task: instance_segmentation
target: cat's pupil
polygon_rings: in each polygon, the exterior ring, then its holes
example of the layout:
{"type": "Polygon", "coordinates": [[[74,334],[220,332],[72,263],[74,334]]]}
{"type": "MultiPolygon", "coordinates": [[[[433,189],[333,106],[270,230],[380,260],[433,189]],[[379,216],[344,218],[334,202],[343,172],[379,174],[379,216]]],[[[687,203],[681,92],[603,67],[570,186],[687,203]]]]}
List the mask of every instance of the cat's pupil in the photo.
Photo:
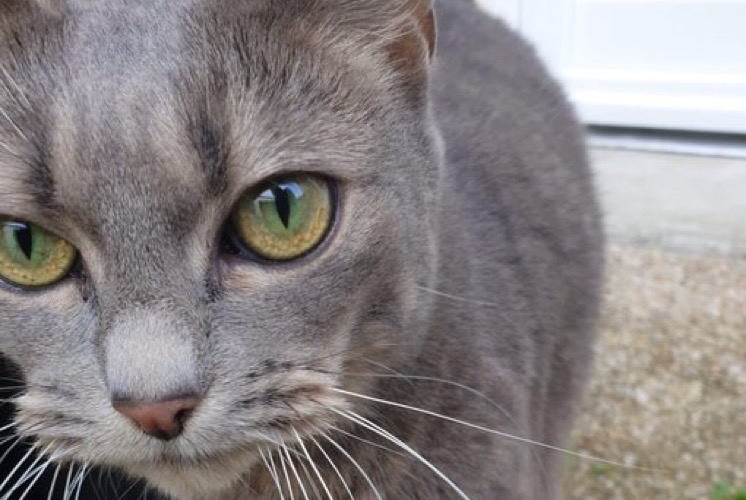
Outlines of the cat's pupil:
{"type": "Polygon", "coordinates": [[[33,241],[32,232],[30,226],[26,224],[19,223],[14,226],[15,237],[18,244],[27,259],[31,259],[33,241]]]}
{"type": "Polygon", "coordinates": [[[289,228],[290,204],[288,190],[280,186],[272,187],[272,191],[275,201],[276,209],[279,217],[285,228],[289,228]]]}

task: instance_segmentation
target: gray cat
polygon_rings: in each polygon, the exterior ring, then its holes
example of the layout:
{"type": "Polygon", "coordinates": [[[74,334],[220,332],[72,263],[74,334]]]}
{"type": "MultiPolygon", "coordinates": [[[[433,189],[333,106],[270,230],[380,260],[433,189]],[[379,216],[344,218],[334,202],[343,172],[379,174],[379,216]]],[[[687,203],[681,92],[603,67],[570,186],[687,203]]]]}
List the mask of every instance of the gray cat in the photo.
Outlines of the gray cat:
{"type": "Polygon", "coordinates": [[[175,499],[559,499],[562,454],[526,440],[562,448],[589,368],[601,283],[602,237],[581,132],[563,95],[521,39],[462,0],[285,0],[7,0],[0,4],[0,222],[3,231],[0,252],[0,350],[21,367],[26,389],[16,401],[16,432],[33,439],[44,459],[26,458],[3,492],[39,477],[39,464],[69,462],[122,470],[175,499]]]}

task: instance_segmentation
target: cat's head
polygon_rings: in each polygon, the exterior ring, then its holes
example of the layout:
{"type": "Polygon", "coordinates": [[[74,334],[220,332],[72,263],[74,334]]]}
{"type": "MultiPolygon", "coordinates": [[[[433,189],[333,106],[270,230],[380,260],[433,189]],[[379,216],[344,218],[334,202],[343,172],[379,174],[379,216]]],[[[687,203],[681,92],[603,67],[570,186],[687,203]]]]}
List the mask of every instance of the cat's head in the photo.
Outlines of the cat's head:
{"type": "Polygon", "coordinates": [[[344,375],[415,355],[429,301],[420,290],[431,281],[437,252],[433,227],[439,176],[439,144],[428,116],[427,81],[434,40],[431,6],[425,1],[316,0],[110,1],[35,2],[15,0],[0,5],[0,276],[0,350],[22,368],[27,389],[17,402],[18,432],[34,437],[40,450],[60,459],[118,466],[174,493],[233,483],[257,458],[257,446],[315,433],[338,421],[336,411],[350,404],[331,388],[357,387],[371,380],[344,375]]]}

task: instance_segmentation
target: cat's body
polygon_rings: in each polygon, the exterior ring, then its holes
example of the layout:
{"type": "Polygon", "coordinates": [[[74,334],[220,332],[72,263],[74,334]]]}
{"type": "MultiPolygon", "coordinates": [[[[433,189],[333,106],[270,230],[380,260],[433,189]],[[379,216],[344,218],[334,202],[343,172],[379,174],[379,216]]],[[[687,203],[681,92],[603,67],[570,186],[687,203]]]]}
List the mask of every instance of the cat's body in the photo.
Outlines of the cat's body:
{"type": "Polygon", "coordinates": [[[21,366],[29,387],[18,403],[20,429],[71,459],[120,468],[180,500],[266,499],[303,497],[299,476],[309,497],[372,499],[557,499],[562,455],[537,446],[366,397],[407,405],[552,446],[565,446],[573,411],[588,372],[600,283],[603,241],[580,131],[563,96],[521,40],[466,1],[444,0],[436,5],[440,41],[433,64],[429,60],[433,32],[426,2],[408,1],[409,17],[393,16],[392,1],[340,0],[294,1],[234,0],[230,2],[108,2],[30,7],[17,0],[3,13],[1,64],[7,73],[0,103],[8,114],[0,132],[6,149],[0,161],[0,213],[41,224],[72,242],[81,252],[85,270],[48,290],[27,292],[0,288],[0,349],[21,366]],[[219,231],[240,193],[280,172],[313,171],[338,181],[339,205],[333,230],[319,249],[291,264],[269,265],[220,257],[219,231]],[[146,435],[112,407],[112,400],[159,401],[179,396],[200,400],[180,436],[168,441],[146,435]],[[406,444],[401,446],[369,429],[378,425],[406,444]],[[280,439],[295,446],[289,453],[273,446],[280,439]],[[425,457],[447,480],[415,456],[425,457]],[[348,432],[391,450],[349,437],[348,432]],[[409,30],[393,30],[394,18],[409,30]]]}

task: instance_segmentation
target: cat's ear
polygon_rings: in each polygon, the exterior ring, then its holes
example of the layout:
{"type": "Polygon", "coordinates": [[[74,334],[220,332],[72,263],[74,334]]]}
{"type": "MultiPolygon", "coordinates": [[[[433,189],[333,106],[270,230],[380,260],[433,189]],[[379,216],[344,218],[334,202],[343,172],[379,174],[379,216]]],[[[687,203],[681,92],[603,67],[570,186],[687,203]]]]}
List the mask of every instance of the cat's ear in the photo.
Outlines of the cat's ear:
{"type": "Polygon", "coordinates": [[[401,33],[389,46],[389,52],[392,58],[402,69],[415,70],[426,70],[435,53],[437,33],[432,0],[406,0],[406,11],[407,17],[401,33]]]}
{"type": "Polygon", "coordinates": [[[435,52],[437,37],[437,32],[435,20],[435,14],[431,0],[410,0],[413,10],[413,14],[418,22],[421,34],[427,44],[428,54],[428,60],[431,60],[435,52]]]}

